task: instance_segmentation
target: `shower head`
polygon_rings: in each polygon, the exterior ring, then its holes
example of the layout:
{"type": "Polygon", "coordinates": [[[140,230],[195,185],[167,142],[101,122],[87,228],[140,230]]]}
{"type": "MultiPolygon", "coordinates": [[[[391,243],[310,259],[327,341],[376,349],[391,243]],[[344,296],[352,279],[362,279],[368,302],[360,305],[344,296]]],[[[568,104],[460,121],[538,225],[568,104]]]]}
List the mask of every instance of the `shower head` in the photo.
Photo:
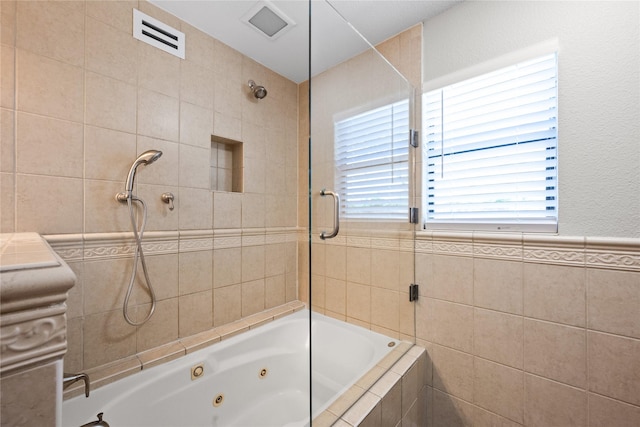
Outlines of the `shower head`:
{"type": "Polygon", "coordinates": [[[249,80],[248,83],[251,91],[255,98],[260,99],[264,99],[267,95],[267,91],[264,86],[258,85],[252,80],[249,80]]]}
{"type": "Polygon", "coordinates": [[[115,198],[120,201],[127,201],[127,199],[131,197],[135,178],[136,168],[141,164],[148,165],[154,162],[162,156],[162,151],[156,150],[148,150],[139,155],[138,157],[134,162],[131,167],[128,174],[124,193],[118,193],[115,198]]]}

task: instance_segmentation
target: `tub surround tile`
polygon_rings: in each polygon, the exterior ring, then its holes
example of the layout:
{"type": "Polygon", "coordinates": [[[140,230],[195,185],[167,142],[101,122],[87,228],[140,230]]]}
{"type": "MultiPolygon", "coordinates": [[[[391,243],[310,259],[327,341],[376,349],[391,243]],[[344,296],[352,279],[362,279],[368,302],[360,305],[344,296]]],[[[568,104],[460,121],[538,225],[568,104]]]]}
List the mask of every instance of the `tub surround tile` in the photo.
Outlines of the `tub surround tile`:
{"type": "Polygon", "coordinates": [[[418,338],[438,344],[446,346],[472,354],[473,344],[473,307],[429,298],[422,298],[417,301],[417,317],[416,334],[418,338]]]}
{"type": "Polygon", "coordinates": [[[112,311],[90,315],[85,315],[83,332],[84,340],[83,353],[84,351],[84,370],[95,368],[115,360],[123,359],[136,354],[136,330],[125,322],[121,309],[112,311]]]}
{"type": "Polygon", "coordinates": [[[477,357],[474,360],[474,403],[483,408],[519,423],[523,423],[524,387],[524,375],[522,371],[481,359],[477,357]]]}
{"type": "Polygon", "coordinates": [[[473,304],[473,258],[467,257],[462,257],[438,255],[433,255],[433,275],[431,280],[425,284],[424,294],[429,297],[465,304],[473,304]]]}
{"type": "Polygon", "coordinates": [[[137,157],[136,152],[136,138],[135,134],[111,130],[109,129],[86,125],[84,128],[84,149],[85,157],[84,162],[85,178],[90,179],[108,180],[121,182],[124,189],[124,180],[128,173],[132,161],[137,157]]]}
{"type": "MultiPolygon", "coordinates": [[[[180,97],[180,86],[170,82],[179,82],[180,78],[180,65],[181,59],[146,43],[137,43],[137,47],[138,83],[139,87],[176,99],[180,97]]],[[[163,23],[170,25],[167,21],[163,23]]]]}
{"type": "Polygon", "coordinates": [[[243,319],[230,323],[226,324],[217,328],[216,327],[217,331],[220,335],[221,340],[227,339],[246,331],[250,329],[251,325],[250,323],[243,319]]]}
{"type": "Polygon", "coordinates": [[[172,342],[146,351],[140,352],[136,355],[140,361],[142,369],[147,369],[160,364],[165,363],[178,358],[186,354],[186,350],[181,342],[172,342]]]}
{"type": "Polygon", "coordinates": [[[175,142],[179,141],[179,101],[177,97],[170,96],[166,94],[143,88],[139,88],[137,95],[137,133],[146,136],[175,142]]]}
{"type": "Polygon", "coordinates": [[[381,415],[380,402],[380,398],[377,396],[369,392],[365,392],[351,408],[340,418],[351,425],[360,425],[364,427],[375,427],[380,426],[381,415]]]}
{"type": "Polygon", "coordinates": [[[84,179],[84,186],[85,195],[84,202],[84,219],[85,217],[84,231],[89,233],[102,232],[126,232],[131,230],[131,222],[129,210],[127,204],[119,202],[115,200],[115,195],[119,192],[123,191],[125,186],[124,182],[96,180],[84,179]]]}
{"type": "MultiPolygon", "coordinates": [[[[83,122],[84,89],[83,82],[84,71],[82,68],[32,53],[21,49],[16,49],[16,90],[19,95],[16,100],[16,105],[18,110],[76,122],[83,122]]],[[[20,2],[21,5],[30,2],[20,2]]],[[[32,4],[37,7],[37,2],[32,4]]]]}
{"type": "Polygon", "coordinates": [[[589,393],[588,399],[589,405],[589,427],[606,427],[614,425],[618,427],[634,427],[640,425],[640,407],[631,405],[595,394],[589,393]]]}
{"type": "Polygon", "coordinates": [[[123,32],[99,20],[86,16],[86,69],[133,85],[137,84],[137,40],[131,36],[131,32],[123,32]]]}
{"type": "Polygon", "coordinates": [[[180,62],[180,77],[179,81],[180,95],[181,100],[200,106],[209,110],[213,110],[214,100],[214,79],[211,78],[211,70],[193,61],[188,59],[180,62]]]}
{"type": "Polygon", "coordinates": [[[15,212],[14,208],[15,204],[14,192],[15,184],[15,175],[8,173],[0,173],[0,232],[5,233],[11,233],[15,232],[15,212]]]}
{"type": "Polygon", "coordinates": [[[589,391],[617,399],[629,403],[640,406],[640,340],[589,331],[587,337],[589,391]]]}
{"type": "Polygon", "coordinates": [[[356,385],[353,385],[347,390],[334,402],[326,410],[338,416],[341,416],[351,407],[362,397],[366,390],[356,385]]]}
{"type": "Polygon", "coordinates": [[[191,336],[180,339],[180,343],[184,346],[187,354],[194,352],[201,349],[209,346],[221,340],[220,333],[215,328],[191,336]]]}
{"type": "MultiPolygon", "coordinates": [[[[85,123],[90,125],[135,134],[137,125],[137,101],[136,86],[106,76],[86,71],[86,92],[85,123]]],[[[134,161],[130,158],[129,162],[134,161]]]]}
{"type": "Polygon", "coordinates": [[[120,0],[116,1],[104,0],[97,0],[95,1],[86,2],[86,15],[94,18],[111,26],[123,32],[130,32],[133,25],[132,9],[138,8],[138,0],[120,0]]]}
{"type": "Polygon", "coordinates": [[[470,403],[443,392],[433,389],[433,427],[473,427],[474,407],[470,403]]]}
{"type": "MultiPolygon", "coordinates": [[[[11,45],[0,44],[0,51],[1,58],[0,69],[1,73],[0,82],[0,106],[4,108],[13,109],[15,108],[15,48],[11,45]]],[[[4,31],[4,14],[3,16],[2,29],[4,31]]],[[[3,126],[5,125],[3,118],[3,126]]],[[[4,37],[2,41],[4,44],[4,37]]]]}
{"type": "Polygon", "coordinates": [[[520,262],[490,259],[474,259],[474,302],[476,306],[518,315],[522,315],[523,311],[523,264],[520,262]]]}
{"type": "Polygon", "coordinates": [[[214,326],[218,327],[230,322],[238,320],[242,317],[242,309],[241,284],[236,284],[223,287],[215,288],[213,294],[214,318],[214,326]]]}
{"type": "Polygon", "coordinates": [[[587,426],[587,396],[586,391],[577,389],[528,374],[525,377],[525,425],[534,427],[557,426],[587,426]]]}
{"type": "Polygon", "coordinates": [[[586,331],[582,329],[540,321],[525,319],[524,334],[524,370],[529,372],[577,387],[586,388],[587,382],[586,331]]]}
{"type": "Polygon", "coordinates": [[[474,405],[473,412],[473,425],[476,427],[519,427],[523,425],[505,418],[501,417],[491,412],[485,410],[474,405]]]}
{"type": "Polygon", "coordinates": [[[524,314],[528,317],[582,327],[586,326],[586,297],[585,270],[581,268],[559,265],[535,264],[524,263],[524,314]]]}
{"type": "Polygon", "coordinates": [[[213,317],[212,290],[184,295],[179,297],[178,324],[180,337],[187,336],[206,330],[212,327],[213,323],[213,317]]]}
{"type": "MultiPolygon", "coordinates": [[[[138,372],[143,368],[140,360],[135,354],[126,358],[121,359],[111,363],[89,369],[85,369],[85,373],[91,378],[91,391],[95,390],[101,387],[138,372]]],[[[84,394],[84,386],[80,381],[73,384],[64,390],[64,400],[84,394]]]]}
{"type": "Polygon", "coordinates": [[[476,308],[474,311],[474,354],[481,357],[516,368],[522,369],[523,363],[523,318],[519,316],[515,316],[498,312],[476,308]]]}
{"type": "Polygon", "coordinates": [[[433,387],[438,390],[459,398],[469,402],[473,402],[474,359],[472,355],[436,345],[432,345],[431,358],[433,362],[433,387]]]}
{"type": "Polygon", "coordinates": [[[640,273],[636,272],[606,270],[602,269],[587,269],[587,293],[588,315],[588,328],[640,339],[640,317],[637,312],[640,306],[640,273]]]}
{"type": "MultiPolygon", "coordinates": [[[[179,302],[177,297],[165,300],[161,300],[157,302],[154,315],[146,323],[141,326],[136,327],[136,351],[140,352],[154,348],[168,343],[177,340],[179,336],[179,302]]],[[[136,307],[131,311],[133,319],[138,322],[142,321],[147,315],[152,304],[143,304],[136,307]]]]}
{"type": "Polygon", "coordinates": [[[85,53],[84,47],[85,29],[84,3],[58,2],[49,2],[43,3],[18,1],[16,11],[17,25],[16,42],[17,47],[40,55],[44,55],[75,66],[83,66],[85,53]],[[80,7],[69,7],[72,5],[80,7]]]}

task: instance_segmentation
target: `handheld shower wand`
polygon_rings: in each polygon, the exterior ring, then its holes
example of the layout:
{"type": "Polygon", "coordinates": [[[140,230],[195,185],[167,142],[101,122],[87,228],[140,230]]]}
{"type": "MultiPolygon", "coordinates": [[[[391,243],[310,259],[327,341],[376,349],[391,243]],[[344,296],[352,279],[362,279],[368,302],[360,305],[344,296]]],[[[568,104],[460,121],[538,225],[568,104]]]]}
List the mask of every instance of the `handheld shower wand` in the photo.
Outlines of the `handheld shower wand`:
{"type": "Polygon", "coordinates": [[[134,253],[134,264],[123,306],[123,314],[126,321],[133,326],[139,326],[145,323],[150,319],[154,312],[156,307],[156,297],[150,280],[148,274],[142,246],[142,240],[146,223],[147,210],[146,205],[142,199],[133,194],[133,189],[136,171],[140,164],[148,165],[154,162],[161,157],[162,152],[157,150],[148,150],[143,153],[135,160],[130,169],[127,178],[124,192],[117,193],[115,197],[117,201],[124,202],[128,205],[131,223],[136,244],[136,249],[134,253]],[[147,287],[151,297],[151,308],[148,314],[142,321],[138,322],[132,321],[128,314],[128,306],[130,297],[136,277],[138,266],[138,259],[140,259],[142,266],[147,287]],[[133,201],[139,202],[142,206],[143,210],[143,216],[142,223],[139,230],[134,214],[133,201]]]}
{"type": "Polygon", "coordinates": [[[125,192],[121,192],[116,194],[116,200],[123,202],[125,202],[132,197],[133,188],[135,177],[136,171],[139,165],[143,164],[148,165],[154,162],[162,156],[162,151],[156,150],[147,150],[140,155],[134,162],[129,170],[125,186],[125,192]]]}

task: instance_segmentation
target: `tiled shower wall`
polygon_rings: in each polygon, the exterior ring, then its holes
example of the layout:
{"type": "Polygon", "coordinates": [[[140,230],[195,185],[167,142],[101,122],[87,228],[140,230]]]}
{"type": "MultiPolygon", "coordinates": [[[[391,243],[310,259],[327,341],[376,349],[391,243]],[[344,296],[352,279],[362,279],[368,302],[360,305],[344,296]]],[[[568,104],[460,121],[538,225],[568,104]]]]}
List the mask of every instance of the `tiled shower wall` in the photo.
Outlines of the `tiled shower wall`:
{"type": "Polygon", "coordinates": [[[421,287],[416,309],[417,342],[426,348],[432,362],[432,373],[427,395],[430,425],[437,426],[640,426],[640,242],[634,239],[568,238],[553,236],[420,233],[416,241],[416,278],[421,287]]]}
{"type": "MultiPolygon", "coordinates": [[[[77,371],[90,369],[296,299],[297,215],[297,85],[145,1],[85,1],[53,2],[1,1],[2,39],[1,232],[35,231],[43,234],[73,269],[79,279],[68,300],[68,350],[64,370],[77,371]],[[139,167],[136,178],[137,193],[149,206],[145,248],[150,275],[160,301],[150,323],[137,328],[125,324],[121,309],[132,266],[133,244],[127,206],[114,201],[114,194],[123,190],[127,172],[138,154],[150,148],[163,150],[163,156],[152,165],[139,167]],[[211,135],[243,142],[244,193],[211,192],[211,135]],[[133,7],[187,34],[185,61],[131,37],[133,7]],[[251,78],[268,88],[269,96],[259,102],[248,93],[247,81],[251,78]],[[159,199],[162,193],[171,191],[176,196],[173,212],[159,199]]],[[[138,280],[131,301],[131,315],[139,320],[149,310],[149,297],[138,280]]]]}

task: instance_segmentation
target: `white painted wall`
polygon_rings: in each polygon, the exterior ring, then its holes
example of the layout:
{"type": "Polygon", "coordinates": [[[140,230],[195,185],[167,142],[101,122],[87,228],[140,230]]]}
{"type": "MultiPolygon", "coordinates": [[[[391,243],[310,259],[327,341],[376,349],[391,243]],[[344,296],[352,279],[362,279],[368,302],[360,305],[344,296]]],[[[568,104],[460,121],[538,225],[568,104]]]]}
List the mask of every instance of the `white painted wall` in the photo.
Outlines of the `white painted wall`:
{"type": "Polygon", "coordinates": [[[442,81],[448,75],[472,68],[479,69],[490,61],[552,39],[557,39],[559,49],[559,234],[565,236],[640,237],[640,1],[612,2],[579,2],[467,1],[424,23],[423,81],[427,86],[436,79],[442,81]]]}

